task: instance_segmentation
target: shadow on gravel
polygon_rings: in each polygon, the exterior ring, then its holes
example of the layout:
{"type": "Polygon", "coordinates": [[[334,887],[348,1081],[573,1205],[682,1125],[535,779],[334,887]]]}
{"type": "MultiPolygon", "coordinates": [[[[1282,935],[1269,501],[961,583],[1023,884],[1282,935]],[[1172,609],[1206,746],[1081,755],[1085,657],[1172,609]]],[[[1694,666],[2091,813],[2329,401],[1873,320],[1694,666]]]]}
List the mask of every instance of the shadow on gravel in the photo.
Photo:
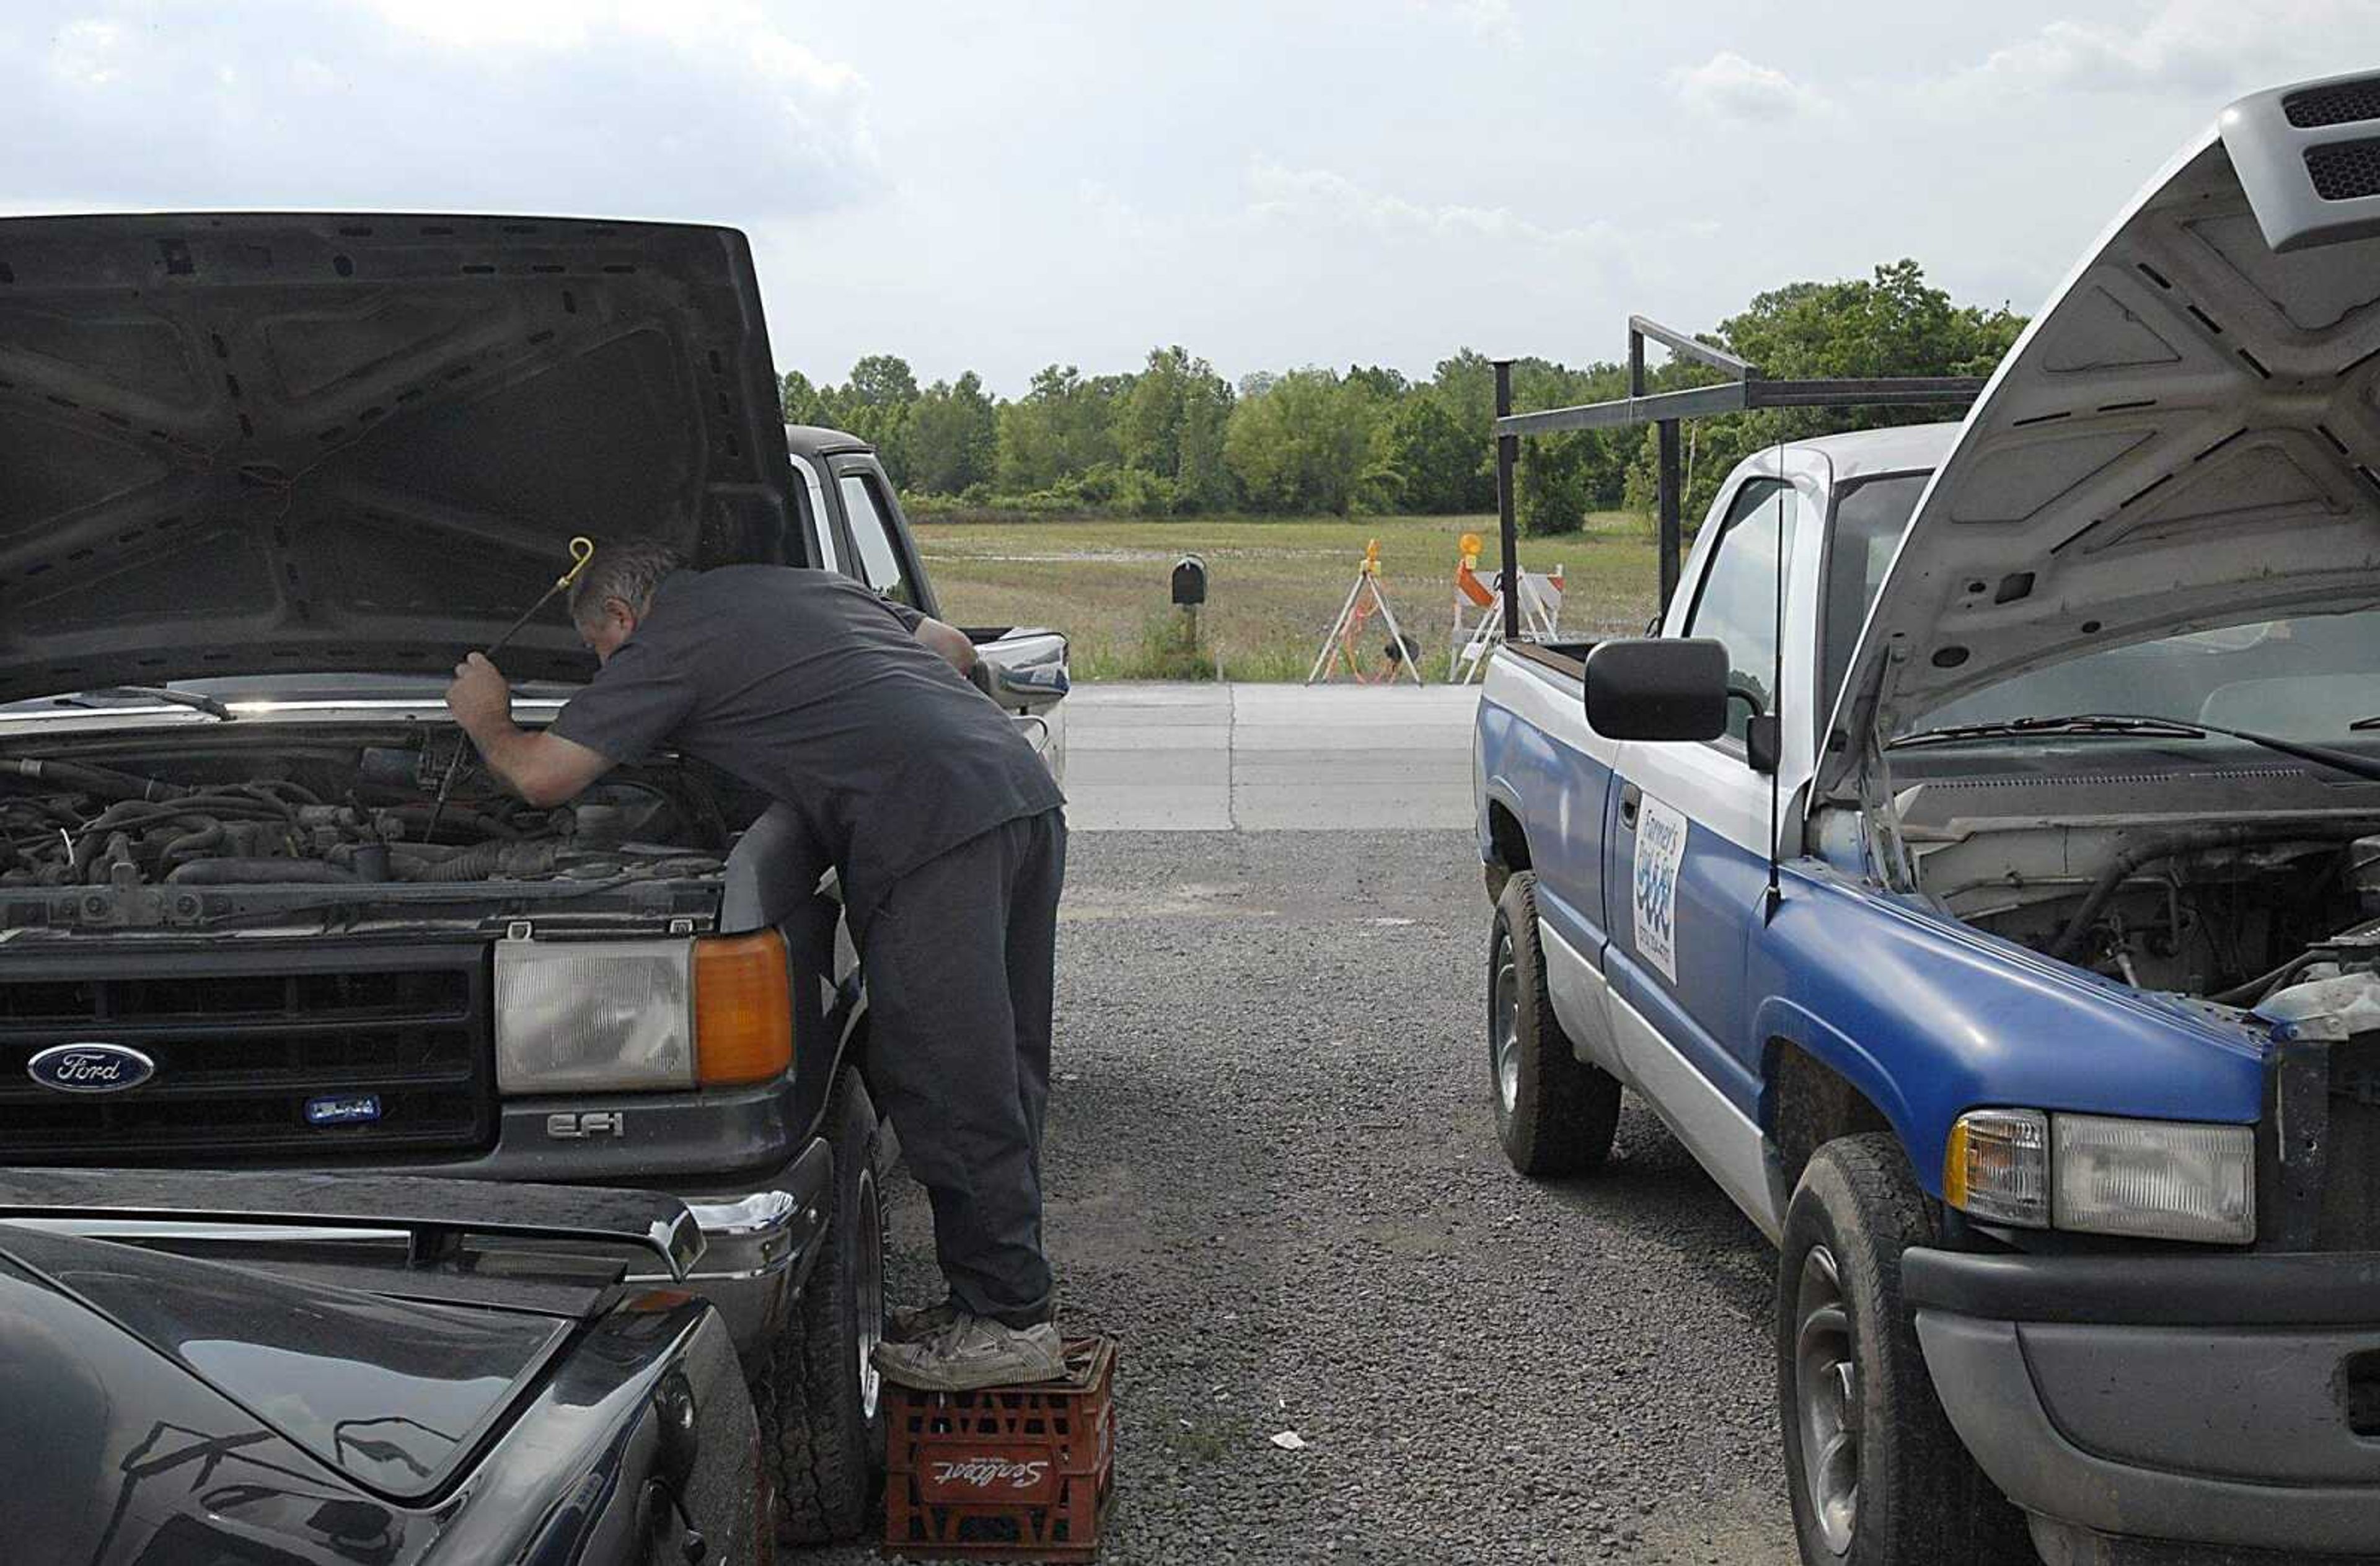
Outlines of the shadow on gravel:
{"type": "Polygon", "coordinates": [[[1774,1252],[1767,1239],[1655,1116],[1632,1098],[1624,1109],[1619,1143],[1611,1161],[1596,1174],[1541,1186],[1557,1204],[1638,1244],[1671,1255],[1702,1273],[1711,1288],[1711,1298],[1748,1323],[1766,1324],[1773,1308],[1774,1252]]]}

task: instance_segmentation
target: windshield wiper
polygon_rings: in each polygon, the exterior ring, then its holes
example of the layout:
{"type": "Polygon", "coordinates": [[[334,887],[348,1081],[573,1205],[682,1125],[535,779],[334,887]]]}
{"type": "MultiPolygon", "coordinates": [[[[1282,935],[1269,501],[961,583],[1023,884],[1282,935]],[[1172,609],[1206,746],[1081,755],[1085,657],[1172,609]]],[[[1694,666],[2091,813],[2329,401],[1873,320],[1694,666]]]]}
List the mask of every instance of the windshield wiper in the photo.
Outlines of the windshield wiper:
{"type": "Polygon", "coordinates": [[[2048,734],[2149,734],[2180,738],[2204,738],[2208,731],[2205,725],[2168,719],[2115,714],[2077,714],[1977,722],[1918,731],[1892,740],[1888,748],[1937,742],[2048,734]]]}
{"type": "Polygon", "coordinates": [[[2380,715],[2374,715],[2354,721],[2348,725],[2350,732],[2380,729],[2380,715]]]}
{"type": "MultiPolygon", "coordinates": [[[[99,688],[89,692],[78,693],[79,697],[119,697],[155,700],[196,710],[224,722],[234,721],[236,715],[227,705],[214,697],[160,686],[124,685],[99,688]]],[[[81,705],[89,704],[72,698],[60,699],[81,705]]]]}
{"type": "Polygon", "coordinates": [[[2208,722],[2135,714],[2088,713],[1949,725],[1901,736],[1888,743],[1888,748],[1975,738],[2024,736],[2047,734],[2128,734],[2197,740],[2210,734],[2220,734],[2369,780],[2380,781],[2380,761],[2347,752],[2208,722]]]}

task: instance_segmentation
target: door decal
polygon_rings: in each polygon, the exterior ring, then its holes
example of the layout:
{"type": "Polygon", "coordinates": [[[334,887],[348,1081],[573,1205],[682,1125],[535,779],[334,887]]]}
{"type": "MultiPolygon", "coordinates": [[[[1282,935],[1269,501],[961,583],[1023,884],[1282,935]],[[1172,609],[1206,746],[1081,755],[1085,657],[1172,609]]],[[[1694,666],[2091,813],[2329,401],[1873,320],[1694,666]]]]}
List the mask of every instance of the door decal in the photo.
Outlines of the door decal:
{"type": "Polygon", "coordinates": [[[1643,795],[1633,850],[1633,938],[1637,954],[1673,985],[1676,981],[1674,917],[1678,876],[1690,829],[1686,817],[1648,794],[1643,795]]]}

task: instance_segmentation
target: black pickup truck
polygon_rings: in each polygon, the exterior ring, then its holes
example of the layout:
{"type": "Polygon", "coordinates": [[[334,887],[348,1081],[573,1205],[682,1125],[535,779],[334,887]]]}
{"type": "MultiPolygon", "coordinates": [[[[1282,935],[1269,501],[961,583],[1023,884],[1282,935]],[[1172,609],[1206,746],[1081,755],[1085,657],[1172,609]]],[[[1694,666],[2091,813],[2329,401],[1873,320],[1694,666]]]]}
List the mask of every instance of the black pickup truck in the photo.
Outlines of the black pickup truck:
{"type": "MultiPolygon", "coordinates": [[[[569,220],[388,215],[198,214],[0,220],[0,1165],[374,1171],[652,1189],[682,1199],[707,1244],[686,1286],[723,1317],[752,1385],[791,1539],[856,1530],[876,1485],[883,1450],[868,1352],[880,1331],[883,1137],[866,1086],[866,1000],[831,885],[806,884],[786,822],[724,777],[669,756],[614,772],[571,806],[539,811],[504,797],[468,758],[452,804],[432,801],[460,739],[440,698],[459,652],[489,643],[565,568],[572,536],[663,536],[702,565],[755,561],[841,570],[931,613],[939,610],[888,480],[867,444],[832,431],[783,427],[749,248],[732,229],[569,220]]],[[[1061,759],[1062,637],[981,631],[979,682],[1061,759]]],[[[502,653],[522,722],[549,719],[594,664],[555,607],[502,653]]]]}

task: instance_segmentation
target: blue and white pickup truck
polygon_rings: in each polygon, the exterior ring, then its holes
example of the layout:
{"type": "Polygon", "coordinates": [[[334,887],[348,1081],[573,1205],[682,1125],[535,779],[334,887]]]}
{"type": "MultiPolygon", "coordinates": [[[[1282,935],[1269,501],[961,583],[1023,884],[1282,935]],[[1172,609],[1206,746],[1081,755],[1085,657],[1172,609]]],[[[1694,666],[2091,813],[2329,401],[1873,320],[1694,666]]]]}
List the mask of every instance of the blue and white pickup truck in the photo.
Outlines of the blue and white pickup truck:
{"type": "Polygon", "coordinates": [[[1706,519],[1655,637],[1499,650],[1475,729],[1478,839],[1495,903],[1488,1058],[1501,1144],[1523,1173],[1584,1175],[1607,1159],[1624,1087],[1637,1092],[1780,1250],[1775,1322],[1785,1465],[1803,1559],[1895,1566],[2024,1559],[2027,1540],[2049,1562],[2311,1560],[2380,1556],[2380,75],[2265,92],[2235,105],[2127,208],[2014,348],[1965,421],[1793,442],[1742,463],[1706,519]]]}

